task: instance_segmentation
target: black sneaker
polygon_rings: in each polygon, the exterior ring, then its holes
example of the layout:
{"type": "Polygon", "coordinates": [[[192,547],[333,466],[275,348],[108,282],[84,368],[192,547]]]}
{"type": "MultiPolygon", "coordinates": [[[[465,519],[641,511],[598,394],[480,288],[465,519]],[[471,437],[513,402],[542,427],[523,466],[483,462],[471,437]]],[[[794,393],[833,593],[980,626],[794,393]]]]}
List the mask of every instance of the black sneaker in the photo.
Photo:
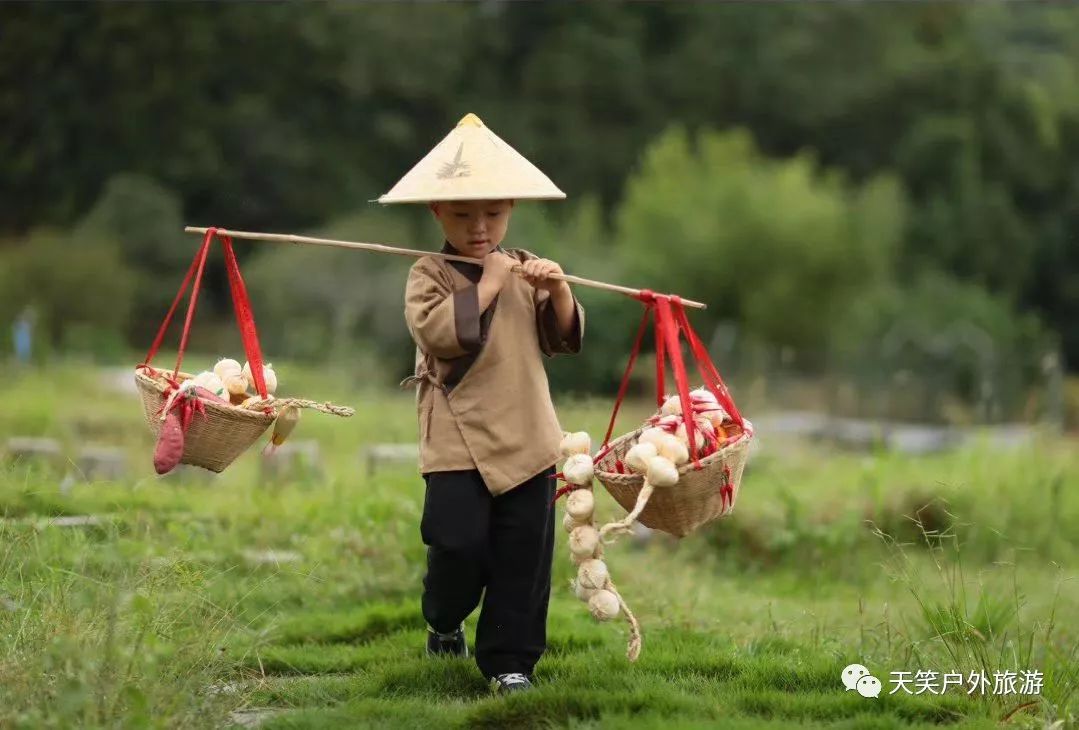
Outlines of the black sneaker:
{"type": "Polygon", "coordinates": [[[498,675],[491,679],[491,688],[495,693],[500,694],[529,690],[533,688],[531,681],[526,675],[519,673],[508,673],[498,675]]]}
{"type": "Polygon", "coordinates": [[[443,656],[468,657],[468,651],[463,626],[453,632],[445,634],[439,633],[428,627],[426,647],[426,655],[431,656],[443,656]]]}

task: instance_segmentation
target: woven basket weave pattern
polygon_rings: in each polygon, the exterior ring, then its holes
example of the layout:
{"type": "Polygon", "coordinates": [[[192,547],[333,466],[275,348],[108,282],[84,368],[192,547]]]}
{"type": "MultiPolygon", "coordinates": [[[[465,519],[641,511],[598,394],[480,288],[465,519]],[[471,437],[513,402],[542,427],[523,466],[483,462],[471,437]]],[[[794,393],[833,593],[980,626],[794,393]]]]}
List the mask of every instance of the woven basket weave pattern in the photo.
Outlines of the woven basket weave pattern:
{"type": "MultiPolygon", "coordinates": [[[[248,410],[233,406],[204,401],[206,416],[195,414],[184,438],[184,450],[180,463],[197,466],[219,473],[259,439],[276,418],[272,415],[248,410]]],[[[138,371],[135,375],[136,383],[142,398],[146,420],[156,440],[162,426],[159,414],[166,400],[167,384],[138,371]]],[[[181,373],[182,378],[190,377],[181,373]]]]}
{"type": "MultiPolygon", "coordinates": [[[[742,476],[749,452],[750,434],[744,434],[739,440],[700,460],[700,470],[691,461],[679,468],[680,478],[674,487],[656,488],[637,520],[646,526],[679,537],[687,535],[698,527],[731,511],[737,499],[742,476]],[[724,466],[729,467],[733,493],[725,513],[721,491],[725,481],[724,466]]],[[[611,443],[611,449],[596,465],[596,477],[620,505],[629,512],[633,509],[643,482],[643,476],[630,473],[620,474],[615,471],[615,460],[623,460],[627,451],[635,444],[643,429],[626,434],[611,443]]]]}

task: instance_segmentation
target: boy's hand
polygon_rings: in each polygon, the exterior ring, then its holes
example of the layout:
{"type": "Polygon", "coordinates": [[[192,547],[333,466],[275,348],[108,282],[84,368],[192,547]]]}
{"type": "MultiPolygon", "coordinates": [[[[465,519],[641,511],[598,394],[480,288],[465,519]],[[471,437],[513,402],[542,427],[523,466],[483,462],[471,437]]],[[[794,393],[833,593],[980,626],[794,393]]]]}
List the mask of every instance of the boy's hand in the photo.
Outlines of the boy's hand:
{"type": "Polygon", "coordinates": [[[500,290],[512,273],[512,269],[518,262],[509,256],[493,250],[483,258],[484,264],[481,283],[485,282],[496,292],[500,290]]]}
{"type": "Polygon", "coordinates": [[[564,288],[568,290],[568,284],[563,280],[552,278],[552,275],[562,275],[563,271],[557,262],[546,259],[532,259],[522,263],[521,275],[530,285],[539,290],[543,290],[554,294],[564,288]]]}
{"type": "Polygon", "coordinates": [[[490,304],[499,293],[511,275],[513,267],[519,264],[517,260],[509,256],[493,250],[483,258],[484,265],[481,279],[477,286],[480,311],[485,311],[490,304]]]}

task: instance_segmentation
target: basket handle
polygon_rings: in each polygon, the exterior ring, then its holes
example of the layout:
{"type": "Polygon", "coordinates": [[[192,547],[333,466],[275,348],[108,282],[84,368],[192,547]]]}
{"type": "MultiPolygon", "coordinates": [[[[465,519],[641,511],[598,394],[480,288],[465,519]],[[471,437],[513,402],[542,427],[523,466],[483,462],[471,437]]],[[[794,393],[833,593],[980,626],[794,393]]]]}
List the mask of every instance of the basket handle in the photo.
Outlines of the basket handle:
{"type": "MultiPolygon", "coordinates": [[[[250,302],[232,245],[231,237],[221,235],[221,240],[224,251],[232,301],[245,350],[257,391],[264,400],[268,397],[263,372],[263,358],[250,302]]],[[[217,233],[217,228],[209,228],[158,331],[142,364],[148,366],[157,353],[180,302],[190,285],[191,293],[180,341],[177,359],[172,378],[177,378],[185,353],[210,246],[217,233]]]]}

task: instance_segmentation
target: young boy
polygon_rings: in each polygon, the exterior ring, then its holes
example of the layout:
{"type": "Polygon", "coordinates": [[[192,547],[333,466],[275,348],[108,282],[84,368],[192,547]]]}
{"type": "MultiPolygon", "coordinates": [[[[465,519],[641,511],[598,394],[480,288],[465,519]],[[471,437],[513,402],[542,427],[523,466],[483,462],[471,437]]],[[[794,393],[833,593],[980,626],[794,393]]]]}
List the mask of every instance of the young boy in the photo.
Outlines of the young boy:
{"type": "Polygon", "coordinates": [[[483,600],[475,641],[477,665],[498,693],[530,689],[532,670],[545,649],[554,533],[554,467],[562,434],[549,394],[542,356],[580,351],[585,315],[566,282],[551,277],[562,272],[557,263],[501,246],[516,199],[565,198],[550,180],[470,114],[379,202],[427,202],[446,238],[441,252],[469,258],[469,263],[425,256],[410,270],[405,299],[405,318],[417,347],[416,374],[408,381],[417,384],[421,471],[427,486],[420,531],[429,553],[421,607],[428,626],[427,652],[431,655],[468,656],[462,622],[483,600]]]}

